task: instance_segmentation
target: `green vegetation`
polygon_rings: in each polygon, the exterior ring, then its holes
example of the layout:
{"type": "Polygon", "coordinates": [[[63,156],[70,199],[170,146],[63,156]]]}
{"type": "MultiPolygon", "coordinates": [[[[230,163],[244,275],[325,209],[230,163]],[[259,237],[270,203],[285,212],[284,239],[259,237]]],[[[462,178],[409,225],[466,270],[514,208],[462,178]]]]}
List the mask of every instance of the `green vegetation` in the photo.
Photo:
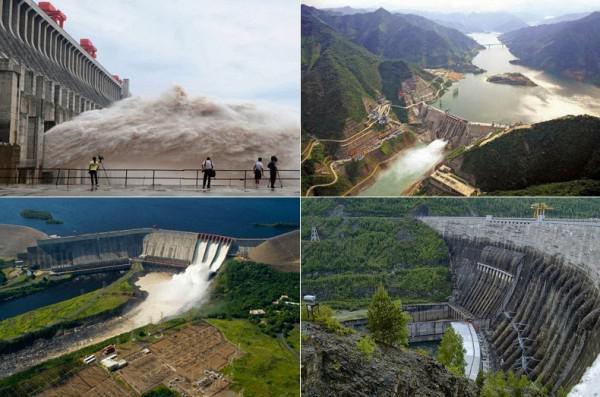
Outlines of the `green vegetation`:
{"type": "Polygon", "coordinates": [[[241,320],[222,320],[214,319],[208,321],[220,330],[230,343],[238,347],[245,353],[223,370],[233,381],[233,389],[246,397],[275,397],[300,396],[299,364],[297,358],[286,349],[280,345],[276,339],[266,335],[256,326],[247,321],[241,320]]]}
{"type": "Polygon", "coordinates": [[[389,141],[386,141],[381,145],[380,150],[384,155],[388,155],[392,153],[392,147],[389,141]]]}
{"type": "MultiPolygon", "coordinates": [[[[0,271],[0,286],[4,285],[6,283],[7,279],[7,278],[4,272],[2,271],[0,271]]],[[[0,299],[1,301],[1,297],[0,299]]]]}
{"type": "Polygon", "coordinates": [[[299,355],[300,353],[300,345],[301,347],[300,338],[301,334],[299,325],[295,325],[293,329],[289,332],[287,338],[286,336],[286,341],[288,345],[294,349],[299,355]]]}
{"type": "MultiPolygon", "coordinates": [[[[525,375],[517,376],[511,370],[507,373],[500,371],[495,373],[486,373],[480,372],[480,376],[478,375],[477,383],[481,386],[480,397],[506,397],[510,396],[521,397],[541,397],[549,395],[547,390],[528,379],[525,375]]],[[[560,392],[557,396],[561,396],[560,392]]]]}
{"type": "Polygon", "coordinates": [[[345,39],[313,15],[302,13],[302,115],[302,130],[319,137],[341,138],[347,119],[359,122],[367,116],[362,100],[363,96],[373,98],[381,87],[380,77],[378,71],[379,59],[361,47],[345,39]]]}
{"type": "Polygon", "coordinates": [[[343,216],[354,217],[402,217],[415,214],[420,215],[445,216],[481,216],[492,215],[500,217],[518,217],[533,218],[531,204],[538,202],[544,202],[554,208],[546,216],[561,218],[597,218],[600,211],[600,200],[593,198],[574,197],[570,198],[543,197],[529,198],[510,198],[479,197],[466,200],[459,200],[449,197],[424,198],[420,197],[408,197],[401,200],[382,198],[375,199],[345,198],[335,198],[316,200],[302,200],[302,240],[310,240],[310,231],[312,226],[318,227],[321,238],[327,237],[328,229],[323,229],[324,223],[321,218],[333,222],[343,222],[343,216]]]}
{"type": "Polygon", "coordinates": [[[223,266],[214,283],[214,290],[208,305],[202,309],[203,313],[211,317],[220,318],[251,318],[264,333],[274,336],[278,333],[286,334],[294,329],[294,324],[299,323],[300,312],[299,305],[286,304],[284,299],[278,304],[273,304],[283,295],[287,295],[289,301],[298,303],[300,299],[299,282],[299,273],[286,273],[278,272],[265,265],[246,261],[228,260],[223,266]],[[263,317],[250,316],[249,311],[255,309],[264,309],[266,313],[263,317]]]}
{"type": "Polygon", "coordinates": [[[480,189],[487,192],[519,190],[538,185],[546,185],[547,193],[578,193],[572,186],[548,186],[548,184],[586,179],[596,181],[592,186],[590,193],[597,193],[600,175],[600,118],[589,116],[569,116],[562,118],[536,124],[529,129],[521,129],[502,136],[484,145],[465,152],[462,157],[462,164],[456,173],[469,180],[480,189]]]}
{"type": "Polygon", "coordinates": [[[370,335],[366,335],[358,340],[356,344],[357,347],[367,361],[371,360],[375,351],[376,345],[375,341],[373,339],[370,335]]]}
{"type": "Polygon", "coordinates": [[[142,397],[178,397],[181,395],[180,394],[174,391],[173,391],[164,385],[161,384],[155,388],[143,394],[142,393],[142,397]]]}
{"type": "Polygon", "coordinates": [[[591,49],[600,48],[600,40],[597,34],[600,23],[600,13],[596,12],[581,19],[567,23],[542,25],[508,32],[501,36],[501,40],[508,45],[512,53],[519,58],[519,63],[556,73],[580,80],[588,81],[600,86],[600,62],[597,52],[591,49]]]}
{"type": "Polygon", "coordinates": [[[19,339],[27,339],[53,333],[60,328],[73,326],[86,319],[113,311],[125,304],[133,297],[135,291],[133,283],[133,277],[139,270],[131,270],[125,275],[107,287],[67,300],[31,311],[11,318],[0,321],[0,350],[12,341],[19,339]]]}
{"type": "Polygon", "coordinates": [[[24,218],[29,219],[33,219],[44,220],[48,224],[62,224],[63,222],[59,220],[53,218],[52,214],[49,212],[30,209],[25,209],[20,212],[20,215],[24,218]]]}
{"type": "Polygon", "coordinates": [[[1,281],[3,277],[7,278],[4,272],[0,270],[0,301],[3,301],[17,298],[38,292],[55,285],[62,283],[71,279],[72,275],[46,275],[39,277],[33,275],[29,277],[23,272],[18,276],[9,280],[4,286],[1,281]]]}
{"type": "Polygon", "coordinates": [[[504,191],[498,191],[487,193],[491,196],[576,196],[600,196],[600,180],[581,179],[564,182],[553,183],[531,186],[523,189],[504,191]]]}
{"type": "Polygon", "coordinates": [[[309,320],[307,313],[307,309],[306,305],[303,305],[302,312],[302,321],[311,321],[318,324],[322,326],[327,330],[341,336],[350,334],[352,331],[351,329],[344,326],[333,316],[333,311],[331,307],[327,305],[321,305],[314,311],[312,315],[309,320]]]}
{"type": "Polygon", "coordinates": [[[288,229],[296,229],[300,226],[298,224],[288,223],[275,223],[269,224],[255,223],[254,225],[255,227],[264,228],[288,229]]]}
{"type": "Polygon", "coordinates": [[[382,284],[380,284],[372,298],[367,314],[368,318],[368,329],[376,342],[389,346],[395,346],[408,347],[408,324],[410,317],[407,313],[402,311],[402,306],[400,301],[393,302],[382,284]]]}
{"type": "Polygon", "coordinates": [[[444,27],[430,20],[415,15],[392,13],[382,9],[376,11],[352,15],[337,15],[308,8],[302,9],[306,12],[311,11],[348,40],[359,44],[374,54],[391,59],[399,59],[425,67],[453,67],[470,61],[475,51],[481,48],[474,40],[456,30],[444,27]]]}
{"type": "MultiPolygon", "coordinates": [[[[392,296],[400,298],[406,303],[438,301],[444,301],[450,293],[450,278],[447,266],[448,254],[447,247],[440,236],[424,224],[413,219],[347,218],[307,215],[303,214],[303,240],[309,239],[311,227],[316,225],[320,236],[321,242],[303,241],[303,275],[302,279],[303,291],[317,295],[320,301],[331,305],[336,308],[353,310],[366,307],[377,286],[382,282],[392,296]]],[[[346,201],[357,201],[352,198],[346,201]]]]}
{"type": "Polygon", "coordinates": [[[447,368],[448,370],[456,375],[464,375],[465,360],[461,337],[454,331],[452,327],[448,327],[445,331],[438,349],[437,360],[447,368]]]}

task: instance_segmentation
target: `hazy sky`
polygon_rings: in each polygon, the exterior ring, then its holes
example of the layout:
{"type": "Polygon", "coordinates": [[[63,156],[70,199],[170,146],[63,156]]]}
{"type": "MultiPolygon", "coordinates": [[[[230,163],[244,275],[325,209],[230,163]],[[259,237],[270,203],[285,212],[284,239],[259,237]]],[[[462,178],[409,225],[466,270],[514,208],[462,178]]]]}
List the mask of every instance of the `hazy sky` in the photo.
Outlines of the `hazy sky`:
{"type": "Polygon", "coordinates": [[[98,60],[113,74],[131,78],[132,89],[135,95],[156,96],[175,84],[181,84],[190,94],[211,96],[216,98],[275,102],[290,106],[299,107],[300,67],[300,9],[298,0],[102,0],[52,0],[53,4],[67,15],[65,30],[76,39],[90,38],[98,49],[98,60]]]}
{"type": "Polygon", "coordinates": [[[600,10],[600,5],[598,0],[517,0],[406,0],[400,1],[396,0],[306,0],[302,2],[319,8],[330,7],[351,6],[357,8],[377,8],[382,7],[389,10],[408,9],[432,11],[499,11],[528,12],[542,13],[546,16],[556,16],[566,13],[596,10],[600,10]]]}

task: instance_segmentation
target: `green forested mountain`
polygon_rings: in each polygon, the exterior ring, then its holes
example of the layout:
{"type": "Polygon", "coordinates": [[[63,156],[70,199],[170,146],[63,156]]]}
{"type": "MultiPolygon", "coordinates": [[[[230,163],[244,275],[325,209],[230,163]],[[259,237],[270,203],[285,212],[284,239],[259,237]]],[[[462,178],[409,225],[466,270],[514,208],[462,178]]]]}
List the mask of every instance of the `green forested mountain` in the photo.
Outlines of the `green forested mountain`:
{"type": "Polygon", "coordinates": [[[446,300],[450,293],[451,286],[448,268],[448,249],[440,236],[426,225],[413,219],[407,218],[393,220],[378,218],[349,218],[310,216],[303,218],[304,229],[310,230],[312,226],[317,227],[321,238],[319,242],[303,241],[302,288],[303,293],[316,294],[321,302],[325,302],[337,308],[356,309],[366,307],[374,291],[380,283],[384,284],[392,296],[401,298],[404,303],[446,300]]]}
{"type": "Polygon", "coordinates": [[[527,27],[527,23],[518,17],[508,12],[472,12],[468,13],[454,12],[449,13],[439,12],[418,12],[418,14],[444,26],[450,27],[458,30],[464,33],[483,32],[498,32],[502,33],[522,28],[527,27]]]}
{"type": "Polygon", "coordinates": [[[575,79],[588,81],[600,86],[600,12],[595,12],[583,18],[572,21],[537,26],[521,29],[503,34],[500,38],[519,59],[519,63],[529,66],[561,74],[575,79]]]}
{"type": "Polygon", "coordinates": [[[302,201],[302,240],[310,239],[311,227],[316,225],[311,224],[311,217],[354,217],[358,216],[369,217],[403,217],[411,214],[418,215],[445,216],[483,216],[490,215],[502,217],[533,217],[531,204],[542,201],[554,208],[546,215],[553,218],[600,218],[600,198],[589,198],[579,197],[567,198],[551,197],[511,198],[477,197],[467,200],[450,197],[436,197],[432,198],[418,197],[406,197],[401,200],[390,198],[367,199],[363,198],[334,198],[302,201]]]}
{"type": "Polygon", "coordinates": [[[410,78],[412,73],[408,65],[401,61],[384,61],[358,45],[351,42],[336,32],[319,18],[317,10],[303,5],[302,13],[302,129],[320,137],[340,137],[347,118],[358,122],[367,115],[362,101],[363,97],[375,98],[378,92],[385,90],[397,91],[403,80],[410,78]]]}
{"type": "Polygon", "coordinates": [[[467,179],[476,186],[487,192],[521,189],[537,185],[586,179],[600,181],[600,118],[589,116],[571,116],[535,124],[531,128],[518,130],[498,138],[487,144],[465,152],[462,157],[462,163],[457,170],[458,175],[467,179]]]}
{"type": "Polygon", "coordinates": [[[426,67],[459,67],[464,64],[468,64],[475,52],[481,48],[475,41],[457,30],[440,25],[419,15],[391,13],[381,8],[376,11],[350,15],[338,15],[316,10],[312,10],[326,23],[349,40],[362,46],[374,54],[390,59],[400,59],[426,67]]]}
{"type": "MultiPolygon", "coordinates": [[[[347,119],[358,121],[365,119],[366,113],[362,100],[365,96],[375,100],[380,93],[397,105],[404,105],[398,95],[402,82],[417,74],[430,81],[435,78],[420,67],[444,67],[463,68],[474,67],[468,62],[479,47],[474,41],[456,30],[447,28],[416,15],[391,14],[384,10],[353,15],[341,15],[302,5],[301,27],[302,33],[302,127],[304,131],[321,138],[340,138],[347,119]]],[[[405,116],[402,110],[395,108],[396,115],[402,120],[405,116]]]]}

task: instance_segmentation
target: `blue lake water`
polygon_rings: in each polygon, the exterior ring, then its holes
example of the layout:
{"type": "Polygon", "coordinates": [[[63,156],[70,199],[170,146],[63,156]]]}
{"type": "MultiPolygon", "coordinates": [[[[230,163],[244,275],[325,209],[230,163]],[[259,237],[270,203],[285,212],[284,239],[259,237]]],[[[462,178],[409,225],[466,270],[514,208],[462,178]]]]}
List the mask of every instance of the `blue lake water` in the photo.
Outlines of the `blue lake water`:
{"type": "Polygon", "coordinates": [[[120,272],[107,272],[103,273],[76,277],[72,279],[50,287],[42,291],[12,300],[4,302],[0,302],[0,320],[15,316],[37,308],[49,305],[81,295],[103,287],[110,284],[115,281],[121,276],[120,272]]]}
{"type": "Polygon", "coordinates": [[[1,198],[0,203],[0,224],[12,224],[28,226],[50,235],[54,234],[62,236],[146,227],[155,227],[183,231],[212,233],[241,238],[250,238],[271,237],[291,230],[274,227],[263,227],[256,224],[272,224],[279,223],[300,224],[299,199],[295,198],[141,198],[1,198]],[[24,208],[51,212],[54,218],[65,222],[60,225],[50,225],[41,220],[25,219],[19,215],[24,208]]]}

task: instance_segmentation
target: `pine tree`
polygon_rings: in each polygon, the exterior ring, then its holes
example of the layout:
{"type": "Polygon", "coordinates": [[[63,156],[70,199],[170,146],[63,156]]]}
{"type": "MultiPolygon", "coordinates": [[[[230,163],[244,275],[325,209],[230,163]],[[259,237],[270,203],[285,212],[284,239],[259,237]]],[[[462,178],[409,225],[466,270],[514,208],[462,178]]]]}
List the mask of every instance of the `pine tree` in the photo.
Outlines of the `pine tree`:
{"type": "Polygon", "coordinates": [[[465,360],[461,337],[454,331],[452,327],[448,327],[443,336],[438,351],[437,360],[446,367],[451,372],[457,375],[464,375],[465,360]]]}
{"type": "Polygon", "coordinates": [[[368,328],[376,342],[386,345],[408,347],[408,324],[410,317],[407,313],[403,312],[400,301],[393,302],[388,293],[382,284],[380,284],[372,298],[371,302],[368,309],[368,328]]]}

